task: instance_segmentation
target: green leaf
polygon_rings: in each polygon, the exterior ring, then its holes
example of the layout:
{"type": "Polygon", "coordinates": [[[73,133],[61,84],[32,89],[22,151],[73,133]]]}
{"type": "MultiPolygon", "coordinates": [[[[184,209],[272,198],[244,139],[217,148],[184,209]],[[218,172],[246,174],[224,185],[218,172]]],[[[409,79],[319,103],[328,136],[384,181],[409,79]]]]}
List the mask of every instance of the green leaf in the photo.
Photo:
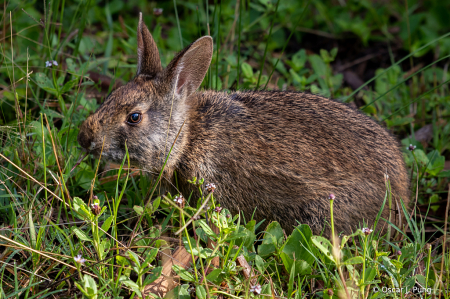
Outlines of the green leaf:
{"type": "Polygon", "coordinates": [[[323,60],[322,61],[321,57],[315,54],[309,56],[309,60],[314,71],[319,77],[325,78],[327,74],[327,67],[323,60]]]}
{"type": "Polygon", "coordinates": [[[153,261],[157,254],[159,250],[158,248],[153,248],[149,253],[141,267],[142,269],[146,267],[153,261]]]}
{"type": "MultiPolygon", "coordinates": [[[[429,199],[429,203],[432,204],[438,202],[439,202],[439,198],[438,194],[433,194],[429,199]]],[[[441,207],[438,205],[431,205],[431,209],[435,212],[441,207]]]]}
{"type": "Polygon", "coordinates": [[[334,48],[330,51],[331,58],[333,59],[333,62],[338,52],[338,48],[336,47],[334,48]]]}
{"type": "Polygon", "coordinates": [[[372,267],[366,267],[365,276],[365,281],[368,282],[373,281],[376,275],[376,268],[372,267]]]}
{"type": "Polygon", "coordinates": [[[398,269],[396,270],[399,270],[403,268],[403,264],[401,262],[394,259],[391,259],[391,263],[398,269]]]}
{"type": "Polygon", "coordinates": [[[132,251],[130,250],[127,251],[127,252],[131,260],[134,261],[138,268],[141,268],[141,266],[138,255],[132,251]]]}
{"type": "Polygon", "coordinates": [[[429,283],[427,284],[427,280],[425,276],[419,274],[417,275],[416,276],[416,280],[420,285],[425,286],[426,284],[429,285],[430,285],[429,283]]]}
{"type": "Polygon", "coordinates": [[[28,220],[29,222],[29,231],[32,247],[33,249],[37,249],[36,246],[36,233],[35,226],[33,220],[32,209],[30,209],[28,214],[29,218],[28,220]]]}
{"type": "Polygon", "coordinates": [[[45,114],[49,117],[52,118],[64,118],[64,114],[63,116],[62,114],[57,112],[57,111],[50,109],[44,109],[43,112],[45,114]]]}
{"type": "Polygon", "coordinates": [[[87,206],[82,199],[78,197],[74,197],[73,206],[76,213],[81,216],[81,219],[86,220],[92,220],[92,216],[90,211],[87,206]]]}
{"type": "Polygon", "coordinates": [[[102,237],[105,233],[103,231],[107,232],[109,229],[111,225],[113,220],[113,216],[109,216],[111,217],[108,217],[102,225],[101,228],[103,230],[99,230],[99,237],[102,237]]]}
{"type": "Polygon", "coordinates": [[[305,49],[301,49],[301,50],[294,54],[292,58],[293,67],[295,72],[297,72],[301,70],[304,66],[306,62],[307,57],[305,49]]]}
{"type": "Polygon", "coordinates": [[[198,299],[204,299],[208,298],[206,296],[206,291],[204,287],[202,286],[204,285],[198,285],[196,288],[196,294],[198,299]]]}
{"type": "Polygon", "coordinates": [[[37,73],[36,76],[36,81],[37,85],[46,91],[54,95],[58,95],[57,91],[52,81],[43,73],[37,73]]]}
{"type": "Polygon", "coordinates": [[[399,287],[399,284],[397,280],[395,272],[397,271],[395,266],[391,263],[391,261],[388,257],[384,256],[382,256],[381,259],[384,266],[383,270],[389,275],[393,283],[394,287],[399,287]]]}
{"type": "Polygon", "coordinates": [[[199,220],[195,223],[200,224],[200,225],[204,232],[210,237],[217,239],[217,236],[213,231],[208,225],[205,221],[206,220],[202,219],[200,220],[199,220]]]}
{"type": "Polygon", "coordinates": [[[258,255],[256,255],[255,258],[255,263],[256,267],[261,274],[263,275],[266,267],[265,268],[265,263],[263,259],[258,255]]]}
{"type": "Polygon", "coordinates": [[[135,205],[134,207],[133,205],[133,209],[137,214],[137,215],[141,216],[143,214],[144,210],[144,208],[140,206],[135,205]]]}
{"type": "Polygon", "coordinates": [[[256,235],[251,231],[245,227],[241,226],[239,226],[239,229],[235,232],[238,234],[243,234],[246,236],[236,239],[235,244],[238,247],[243,243],[245,247],[249,250],[252,250],[253,244],[256,238],[256,235]]]}
{"type": "Polygon", "coordinates": [[[427,158],[429,159],[430,163],[429,163],[426,171],[431,175],[435,176],[444,169],[445,163],[445,157],[440,155],[438,151],[436,150],[431,151],[433,152],[428,153],[427,158]]]}
{"type": "Polygon", "coordinates": [[[90,294],[96,294],[97,292],[97,285],[95,281],[92,276],[85,274],[83,278],[84,282],[85,289],[86,288],[92,290],[92,293],[90,294]]]}
{"type": "Polygon", "coordinates": [[[85,232],[76,227],[73,227],[72,230],[77,236],[80,240],[84,241],[93,242],[91,238],[89,238],[85,232]]]}
{"type": "Polygon", "coordinates": [[[123,284],[128,287],[134,292],[141,298],[142,298],[142,295],[137,284],[126,277],[124,276],[123,275],[119,281],[123,284]]]}
{"type": "Polygon", "coordinates": [[[312,265],[314,261],[314,258],[311,252],[312,239],[311,241],[312,233],[310,228],[307,224],[303,224],[296,227],[292,233],[288,238],[284,244],[282,248],[282,252],[286,254],[293,259],[301,259],[305,261],[309,264],[312,265]]]}
{"type": "Polygon", "coordinates": [[[249,79],[253,77],[253,70],[251,66],[248,63],[244,62],[241,64],[241,68],[243,72],[244,77],[249,79]]]}
{"type": "Polygon", "coordinates": [[[60,92],[62,94],[71,90],[79,81],[78,79],[74,79],[76,80],[67,81],[69,82],[65,83],[60,92]]]}
{"type": "Polygon", "coordinates": [[[438,175],[438,177],[448,177],[446,178],[450,177],[450,170],[444,170],[446,171],[441,171],[438,175]]]}
{"type": "Polygon", "coordinates": [[[180,276],[181,279],[187,282],[194,282],[195,280],[193,276],[185,269],[182,266],[178,265],[173,265],[172,268],[175,272],[176,273],[180,276]]]}
{"type": "Polygon", "coordinates": [[[161,200],[161,197],[160,196],[158,197],[153,201],[152,205],[153,209],[152,212],[154,212],[159,208],[161,200]]]}
{"type": "Polygon", "coordinates": [[[192,247],[192,252],[188,245],[186,241],[185,243],[185,247],[188,253],[192,253],[195,256],[206,259],[207,258],[214,257],[218,255],[218,252],[215,253],[213,257],[211,254],[213,253],[213,250],[209,248],[204,248],[200,246],[196,247],[192,247]]]}
{"type": "Polygon", "coordinates": [[[144,281],[144,285],[148,285],[152,283],[158,279],[161,275],[163,267],[159,266],[160,267],[155,267],[152,271],[152,273],[146,277],[144,281]]]}
{"type": "Polygon", "coordinates": [[[283,230],[278,222],[275,221],[270,223],[267,227],[265,231],[264,237],[261,245],[258,246],[258,254],[264,257],[268,256],[274,252],[280,247],[283,240],[284,236],[283,230]]]}
{"type": "Polygon", "coordinates": [[[109,250],[111,246],[110,240],[108,239],[103,239],[100,244],[100,251],[102,255],[100,258],[103,259],[105,257],[109,250]]]}
{"type": "Polygon", "coordinates": [[[222,277],[224,273],[223,270],[218,268],[219,269],[214,269],[212,272],[207,275],[207,281],[210,281],[215,284],[220,284],[221,280],[222,282],[222,277]]]}
{"type": "Polygon", "coordinates": [[[344,265],[348,265],[361,264],[365,261],[364,260],[362,256],[358,256],[350,258],[343,262],[344,265]]]}
{"type": "Polygon", "coordinates": [[[67,58],[66,61],[66,63],[68,70],[74,74],[76,74],[76,70],[75,69],[76,65],[73,60],[72,58],[67,58]]]}
{"type": "Polygon", "coordinates": [[[313,236],[312,239],[313,244],[323,253],[325,257],[334,263],[335,263],[334,259],[332,255],[332,245],[330,242],[330,241],[323,237],[319,236],[313,236]]]}
{"type": "Polygon", "coordinates": [[[295,268],[295,263],[294,263],[291,268],[289,280],[288,285],[288,298],[291,298],[293,289],[293,285],[295,278],[295,273],[296,275],[295,268]]]}
{"type": "MultiPolygon", "coordinates": [[[[284,234],[282,229],[279,223],[275,221],[273,221],[268,225],[266,229],[266,233],[264,237],[265,240],[268,233],[269,235],[272,240],[271,242],[267,240],[269,242],[273,244],[279,248],[282,244],[284,238],[284,234]]],[[[262,242],[264,243],[266,240],[262,242]]]]}
{"type": "Polygon", "coordinates": [[[123,257],[123,256],[117,255],[119,256],[116,256],[117,263],[121,266],[129,266],[130,264],[129,265],[129,260],[123,257]]]}
{"type": "Polygon", "coordinates": [[[292,267],[296,268],[294,276],[307,274],[311,273],[311,266],[314,261],[314,258],[310,252],[311,250],[312,243],[311,239],[312,233],[308,225],[299,225],[288,238],[282,247],[280,256],[285,267],[288,272],[292,272],[292,267]]]}
{"type": "Polygon", "coordinates": [[[403,287],[410,289],[412,289],[414,286],[416,282],[415,276],[414,276],[407,278],[405,282],[403,283],[403,287]]]}
{"type": "Polygon", "coordinates": [[[420,149],[416,149],[415,151],[414,149],[414,153],[416,157],[418,163],[420,167],[424,167],[429,164],[429,160],[427,156],[424,152],[424,151],[420,149]]]}

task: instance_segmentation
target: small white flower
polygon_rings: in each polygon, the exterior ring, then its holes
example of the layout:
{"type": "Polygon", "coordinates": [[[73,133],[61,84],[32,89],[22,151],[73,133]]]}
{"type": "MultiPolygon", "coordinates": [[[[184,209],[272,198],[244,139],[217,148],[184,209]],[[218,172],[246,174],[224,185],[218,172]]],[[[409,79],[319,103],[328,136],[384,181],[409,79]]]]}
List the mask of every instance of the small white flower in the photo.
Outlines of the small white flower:
{"type": "Polygon", "coordinates": [[[365,227],[367,228],[363,228],[362,231],[364,234],[368,235],[374,231],[372,229],[365,227]]]}
{"type": "Polygon", "coordinates": [[[411,144],[406,148],[406,149],[410,151],[412,151],[416,149],[416,146],[411,144]]]}
{"type": "Polygon", "coordinates": [[[184,203],[184,199],[182,195],[179,195],[175,197],[174,200],[174,201],[180,205],[182,205],[184,203]]]}
{"type": "Polygon", "coordinates": [[[161,8],[155,8],[153,9],[153,13],[155,16],[159,16],[162,15],[163,11],[163,9],[161,8]]]}
{"type": "Polygon", "coordinates": [[[51,67],[52,66],[52,62],[51,61],[47,61],[45,62],[46,66],[47,67],[51,67]]]}
{"type": "Polygon", "coordinates": [[[81,254],[78,254],[75,258],[74,256],[74,261],[80,264],[84,264],[86,260],[83,258],[82,258],[81,254]]]}
{"type": "Polygon", "coordinates": [[[209,183],[205,186],[208,192],[214,192],[215,188],[216,190],[216,185],[213,183],[209,183]]]}
{"type": "Polygon", "coordinates": [[[251,293],[257,294],[259,295],[261,293],[262,289],[261,285],[257,284],[257,285],[251,287],[250,290],[251,293]]]}
{"type": "Polygon", "coordinates": [[[57,61],[53,60],[52,64],[53,62],[53,65],[58,66],[58,65],[57,61]]]}

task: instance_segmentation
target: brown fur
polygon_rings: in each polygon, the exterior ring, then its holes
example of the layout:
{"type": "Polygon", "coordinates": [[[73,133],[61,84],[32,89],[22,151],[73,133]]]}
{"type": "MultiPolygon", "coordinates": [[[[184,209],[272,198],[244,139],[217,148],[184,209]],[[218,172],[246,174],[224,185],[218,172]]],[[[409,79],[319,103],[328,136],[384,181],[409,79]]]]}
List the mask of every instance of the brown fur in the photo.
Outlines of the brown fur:
{"type": "MultiPolygon", "coordinates": [[[[151,171],[159,172],[169,149],[182,125],[186,121],[169,159],[165,174],[171,180],[174,169],[178,171],[181,192],[187,196],[193,188],[186,182],[194,176],[217,184],[216,195],[219,202],[234,213],[242,211],[248,221],[256,207],[255,219],[277,220],[289,233],[298,222],[310,225],[314,233],[319,234],[329,219],[329,193],[335,194],[334,210],[336,231],[349,233],[364,221],[372,224],[381,206],[386,192],[384,174],[388,174],[391,180],[394,197],[407,203],[409,199],[407,172],[396,139],[373,120],[344,104],[316,95],[295,92],[265,91],[222,92],[206,91],[195,92],[204,78],[212,57],[212,38],[202,37],[179,53],[165,70],[158,69],[159,55],[150,34],[144,33],[137,47],[153,50],[139,52],[140,73],[126,85],[113,92],[98,110],[83,123],[78,138],[80,145],[98,155],[104,140],[103,158],[119,162],[124,158],[126,141],[132,163],[151,171]],[[142,113],[142,121],[137,125],[126,124],[126,118],[132,112],[142,113]]],[[[147,28],[140,22],[138,31],[146,33],[147,28]]],[[[387,207],[382,215],[387,219],[387,207]]],[[[324,234],[330,235],[327,227],[324,234]]]]}

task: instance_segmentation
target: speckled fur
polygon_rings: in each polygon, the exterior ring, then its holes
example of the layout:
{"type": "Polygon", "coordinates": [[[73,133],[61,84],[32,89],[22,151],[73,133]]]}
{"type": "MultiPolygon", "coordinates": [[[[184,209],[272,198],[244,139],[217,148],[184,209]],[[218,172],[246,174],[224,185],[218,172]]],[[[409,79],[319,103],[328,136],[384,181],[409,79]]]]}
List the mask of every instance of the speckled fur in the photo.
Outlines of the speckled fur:
{"type": "MultiPolygon", "coordinates": [[[[206,53],[197,55],[211,55],[213,50],[194,43],[176,56],[167,69],[157,72],[140,73],[126,85],[113,92],[98,110],[83,123],[78,138],[80,144],[98,156],[104,139],[103,157],[120,163],[125,153],[125,140],[133,164],[151,171],[159,171],[168,152],[184,121],[184,125],[170,157],[165,173],[166,179],[173,180],[173,170],[177,170],[180,191],[187,196],[193,188],[186,181],[194,176],[217,184],[216,195],[219,202],[234,213],[242,211],[248,221],[256,208],[255,220],[278,221],[288,233],[298,222],[309,224],[314,233],[320,233],[325,227],[325,234],[329,236],[329,229],[325,224],[329,219],[329,202],[327,197],[331,192],[336,195],[334,206],[336,231],[349,233],[364,221],[372,224],[385,197],[384,173],[388,174],[391,180],[394,198],[401,198],[407,203],[409,198],[408,177],[397,140],[373,120],[344,104],[316,95],[297,92],[265,91],[245,91],[232,93],[208,91],[191,92],[177,81],[177,67],[181,69],[179,62],[191,47],[204,47],[206,53]],[[143,116],[142,122],[135,126],[128,125],[125,121],[128,113],[140,111],[143,116]]],[[[147,69],[151,67],[152,61],[144,60],[147,69]]],[[[160,59],[152,51],[151,60],[160,59]]],[[[387,207],[382,215],[387,218],[387,207]]],[[[206,60],[206,56],[198,61],[206,60]]]]}

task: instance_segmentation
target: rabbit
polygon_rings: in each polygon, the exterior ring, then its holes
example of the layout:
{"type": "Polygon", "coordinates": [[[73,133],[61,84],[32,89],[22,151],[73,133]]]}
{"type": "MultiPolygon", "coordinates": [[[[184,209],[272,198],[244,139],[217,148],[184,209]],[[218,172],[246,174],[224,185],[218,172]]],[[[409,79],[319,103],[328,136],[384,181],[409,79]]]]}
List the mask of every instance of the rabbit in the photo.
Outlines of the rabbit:
{"type": "MultiPolygon", "coordinates": [[[[88,152],[114,162],[122,162],[127,147],[131,164],[157,173],[161,170],[172,145],[172,149],[164,169],[164,178],[173,183],[175,170],[180,192],[186,196],[196,187],[187,182],[194,177],[204,178],[205,182],[216,184],[215,199],[232,213],[242,213],[248,222],[252,217],[256,220],[277,221],[287,233],[300,224],[308,224],[314,234],[330,235],[330,194],[334,194],[334,220],[336,232],[349,234],[362,225],[372,226],[386,195],[386,174],[390,178],[393,200],[392,209],[398,209],[401,199],[407,206],[409,198],[409,179],[398,141],[385,129],[368,116],[343,103],[313,94],[290,91],[237,91],[231,92],[207,90],[197,91],[209,68],[213,52],[213,39],[209,36],[202,36],[177,54],[164,70],[155,41],[143,21],[140,13],[137,34],[138,53],[137,74],[131,81],[111,93],[94,114],[90,115],[81,125],[77,139],[80,145],[88,152]]],[[[381,217],[388,218],[389,210],[387,203],[381,217]]]]}

